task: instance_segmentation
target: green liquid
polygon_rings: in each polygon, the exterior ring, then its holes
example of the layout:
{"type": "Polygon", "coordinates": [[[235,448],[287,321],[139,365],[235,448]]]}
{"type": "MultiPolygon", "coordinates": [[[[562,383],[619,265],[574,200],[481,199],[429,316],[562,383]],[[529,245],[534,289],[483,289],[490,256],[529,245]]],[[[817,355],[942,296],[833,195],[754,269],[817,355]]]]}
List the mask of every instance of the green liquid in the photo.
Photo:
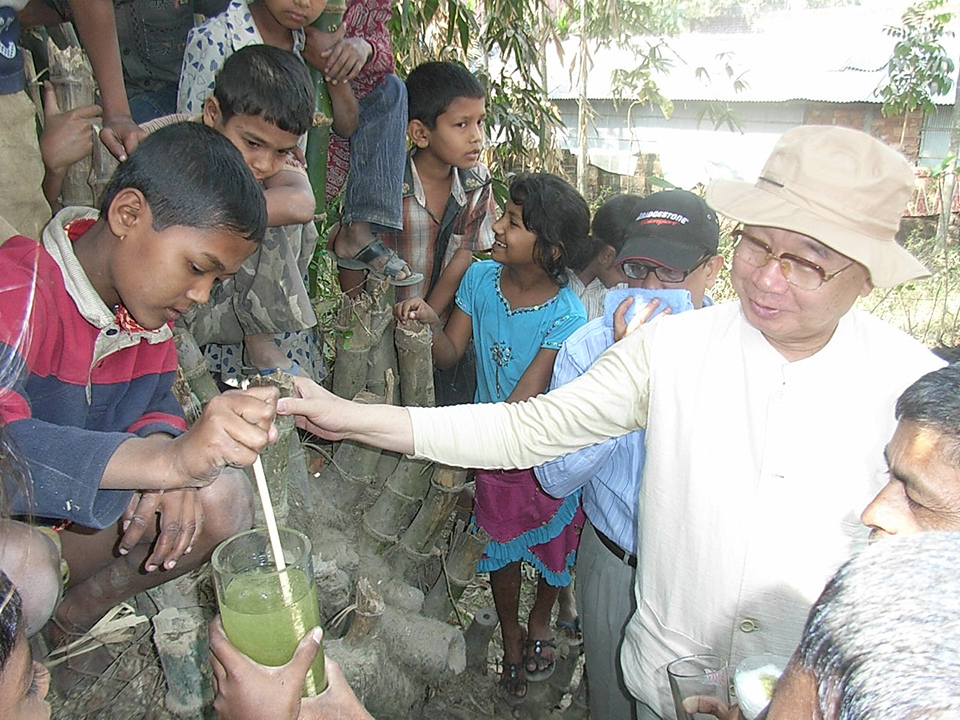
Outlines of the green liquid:
{"type": "MultiPolygon", "coordinates": [[[[307,631],[319,625],[319,611],[315,588],[301,570],[292,568],[285,573],[289,581],[289,594],[294,600],[292,605],[284,604],[284,590],[276,573],[251,570],[232,579],[220,599],[220,609],[224,631],[233,644],[243,653],[258,663],[274,667],[284,665],[291,659],[298,644],[307,631]]],[[[322,646],[306,677],[302,695],[306,697],[317,695],[326,689],[322,646]]]]}

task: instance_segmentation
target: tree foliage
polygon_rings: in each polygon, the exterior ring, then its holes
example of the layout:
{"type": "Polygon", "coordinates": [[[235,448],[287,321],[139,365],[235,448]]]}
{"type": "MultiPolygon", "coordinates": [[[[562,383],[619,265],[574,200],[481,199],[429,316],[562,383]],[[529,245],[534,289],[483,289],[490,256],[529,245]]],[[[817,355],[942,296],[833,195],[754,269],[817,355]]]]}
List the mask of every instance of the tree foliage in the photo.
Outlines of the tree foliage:
{"type": "Polygon", "coordinates": [[[882,113],[887,117],[920,109],[927,113],[934,110],[933,96],[948,93],[953,83],[952,77],[955,65],[940,43],[952,14],[945,9],[948,0],[921,0],[909,8],[902,15],[900,27],[886,27],[886,32],[897,40],[888,64],[888,81],[878,90],[882,103],[882,113]]]}
{"type": "Polygon", "coordinates": [[[559,114],[547,98],[547,85],[541,62],[545,43],[556,37],[553,26],[544,21],[549,4],[544,0],[483,0],[477,4],[460,0],[403,0],[394,10],[391,27],[400,74],[405,75],[418,64],[426,60],[445,59],[462,62],[476,72],[486,84],[488,132],[491,148],[490,164],[496,178],[501,167],[542,167],[551,165],[546,155],[548,147],[540,138],[552,135],[561,125],[559,114]]]}

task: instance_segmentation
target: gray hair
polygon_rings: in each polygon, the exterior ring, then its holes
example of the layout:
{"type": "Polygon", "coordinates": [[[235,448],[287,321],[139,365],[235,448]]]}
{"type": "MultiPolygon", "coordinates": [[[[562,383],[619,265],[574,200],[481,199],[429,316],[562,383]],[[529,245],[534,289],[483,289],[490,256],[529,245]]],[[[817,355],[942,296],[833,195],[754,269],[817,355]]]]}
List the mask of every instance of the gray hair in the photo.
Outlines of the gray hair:
{"type": "Polygon", "coordinates": [[[903,391],[897,401],[895,411],[896,419],[930,426],[956,441],[960,443],[960,364],[947,366],[923,375],[903,391]]]}
{"type": "Polygon", "coordinates": [[[960,717],[960,532],[929,532],[877,542],[850,559],[833,577],[810,612],[795,659],[817,678],[819,708],[825,717],[840,720],[877,720],[960,717]]]}

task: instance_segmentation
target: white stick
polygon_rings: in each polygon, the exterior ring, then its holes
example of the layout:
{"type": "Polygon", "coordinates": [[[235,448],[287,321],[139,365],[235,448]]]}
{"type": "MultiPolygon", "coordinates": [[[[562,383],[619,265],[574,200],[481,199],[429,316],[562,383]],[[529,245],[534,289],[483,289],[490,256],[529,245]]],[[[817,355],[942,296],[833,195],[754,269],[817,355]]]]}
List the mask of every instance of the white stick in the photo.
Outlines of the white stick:
{"type": "Polygon", "coordinates": [[[285,572],[286,566],[277,526],[275,515],[266,480],[261,459],[258,455],[253,465],[253,469],[262,506],[269,539],[273,550],[274,558],[278,572],[285,605],[293,605],[293,596],[289,578],[285,572]]]}

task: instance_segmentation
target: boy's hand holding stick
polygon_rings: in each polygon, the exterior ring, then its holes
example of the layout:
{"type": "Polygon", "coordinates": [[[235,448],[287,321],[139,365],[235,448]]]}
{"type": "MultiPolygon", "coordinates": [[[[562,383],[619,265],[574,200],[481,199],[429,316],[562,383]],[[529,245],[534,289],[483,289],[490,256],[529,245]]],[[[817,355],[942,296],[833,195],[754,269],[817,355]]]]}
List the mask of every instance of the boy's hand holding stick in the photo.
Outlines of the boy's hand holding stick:
{"type": "MultiPolygon", "coordinates": [[[[184,478],[191,478],[200,486],[208,484],[217,478],[224,466],[243,467],[252,465],[266,445],[276,439],[278,433],[272,424],[280,391],[272,387],[257,387],[242,391],[229,391],[210,400],[199,420],[184,434],[173,440],[175,454],[173,468],[184,478]]],[[[194,485],[190,482],[180,482],[181,486],[194,485]]]]}

